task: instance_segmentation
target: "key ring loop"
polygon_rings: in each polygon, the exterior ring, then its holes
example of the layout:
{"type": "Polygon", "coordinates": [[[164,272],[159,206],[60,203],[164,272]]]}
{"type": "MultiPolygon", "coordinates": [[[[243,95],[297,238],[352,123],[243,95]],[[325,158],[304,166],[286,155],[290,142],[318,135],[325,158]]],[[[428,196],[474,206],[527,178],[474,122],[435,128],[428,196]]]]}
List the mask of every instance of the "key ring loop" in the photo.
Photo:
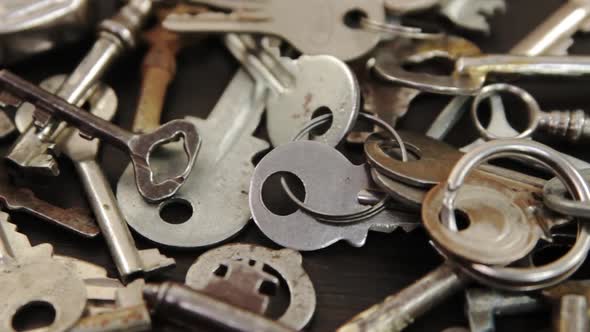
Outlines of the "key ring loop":
{"type": "Polygon", "coordinates": [[[532,95],[522,88],[513,85],[502,83],[498,83],[485,86],[480,91],[475,97],[471,106],[471,116],[476,128],[480,134],[485,140],[508,139],[518,139],[529,138],[536,130],[539,124],[541,111],[539,104],[532,95]],[[490,97],[499,93],[500,92],[504,92],[512,94],[521,99],[526,106],[529,117],[529,122],[527,128],[522,132],[516,136],[512,137],[500,137],[486,129],[479,120],[478,113],[479,106],[482,101],[490,97]]]}
{"type": "MultiPolygon", "coordinates": [[[[543,199],[544,203],[549,209],[570,216],[582,218],[590,218],[590,206],[586,203],[566,198],[567,190],[557,178],[554,178],[546,183],[543,189],[543,199]]],[[[590,181],[590,169],[579,171],[586,180],[586,181],[590,181]]]]}
{"type": "MultiPolygon", "coordinates": [[[[374,205],[362,211],[346,214],[336,215],[330,214],[315,210],[307,206],[296,197],[289,187],[284,177],[280,180],[283,188],[289,197],[301,210],[317,219],[321,221],[333,223],[349,223],[356,222],[367,219],[379,213],[385,209],[385,204],[388,198],[387,195],[374,205]]],[[[359,112],[359,116],[363,117],[388,132],[398,144],[400,148],[402,160],[407,162],[408,158],[407,149],[401,137],[391,125],[376,116],[363,112],[359,112]]],[[[311,121],[294,137],[293,141],[300,140],[312,130],[317,127],[328,122],[332,116],[331,114],[326,114],[316,118],[311,121]]]]}
{"type": "Polygon", "coordinates": [[[380,33],[385,33],[397,36],[413,39],[438,39],[443,37],[445,33],[439,32],[433,33],[427,32],[423,32],[422,28],[404,26],[399,24],[392,24],[390,23],[377,21],[366,17],[360,17],[360,27],[366,30],[372,31],[380,33]]]}
{"type": "MultiPolygon", "coordinates": [[[[556,151],[542,144],[528,140],[498,140],[485,143],[465,155],[458,161],[448,177],[441,210],[441,223],[448,225],[455,225],[454,207],[458,192],[469,172],[482,163],[493,157],[497,157],[515,154],[525,154],[536,159],[554,171],[556,175],[566,186],[573,197],[583,202],[590,202],[590,189],[582,176],[573,165],[556,151]]],[[[511,267],[499,267],[473,263],[456,260],[461,269],[476,279],[484,283],[491,284],[495,287],[512,290],[531,290],[538,289],[552,285],[566,278],[575,272],[579,266],[583,263],[590,248],[590,223],[578,222],[578,238],[571,250],[554,262],[538,267],[523,269],[511,267]]]]}

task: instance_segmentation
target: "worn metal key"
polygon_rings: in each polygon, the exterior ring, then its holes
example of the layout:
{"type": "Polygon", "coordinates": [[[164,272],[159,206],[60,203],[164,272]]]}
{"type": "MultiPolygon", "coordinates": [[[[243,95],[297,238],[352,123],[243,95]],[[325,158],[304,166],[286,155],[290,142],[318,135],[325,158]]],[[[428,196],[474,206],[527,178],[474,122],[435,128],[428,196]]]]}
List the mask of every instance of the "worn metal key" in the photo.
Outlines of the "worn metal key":
{"type": "Polygon", "coordinates": [[[138,135],[127,131],[109,122],[81,109],[19,77],[3,69],[0,73],[0,99],[0,104],[17,107],[24,102],[28,102],[34,105],[36,109],[34,114],[35,124],[42,127],[50,119],[54,117],[67,122],[77,127],[83,137],[89,139],[97,137],[129,153],[135,172],[136,185],[142,196],[149,201],[156,202],[171,196],[181,187],[192,169],[200,144],[200,139],[194,125],[187,121],[181,120],[174,120],[163,125],[156,130],[147,134],[138,135]],[[181,174],[158,183],[154,179],[154,173],[150,167],[149,160],[150,154],[156,147],[175,140],[180,137],[184,139],[184,147],[188,160],[186,167],[181,174]]]}
{"type": "Polygon", "coordinates": [[[192,0],[197,4],[201,4],[229,11],[231,13],[218,12],[204,13],[193,16],[187,15],[170,15],[164,22],[164,27],[177,32],[197,33],[216,32],[257,33],[275,35],[283,38],[304,54],[317,55],[323,54],[335,56],[345,61],[357,58],[367,53],[377,45],[381,38],[380,34],[360,27],[349,26],[345,22],[347,17],[352,19],[356,16],[364,16],[374,21],[385,22],[385,11],[381,1],[348,0],[334,0],[322,1],[308,0],[302,1],[280,0],[261,1],[243,0],[232,1],[224,0],[192,0]]]}

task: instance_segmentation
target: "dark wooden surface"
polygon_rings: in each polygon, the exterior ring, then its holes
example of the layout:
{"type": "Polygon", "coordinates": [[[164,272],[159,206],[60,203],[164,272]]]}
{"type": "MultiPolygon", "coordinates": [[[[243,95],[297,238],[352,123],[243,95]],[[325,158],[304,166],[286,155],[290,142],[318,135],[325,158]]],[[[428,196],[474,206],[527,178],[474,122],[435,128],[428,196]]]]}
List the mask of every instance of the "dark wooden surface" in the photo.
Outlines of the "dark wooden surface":
{"type": "MultiPolygon", "coordinates": [[[[441,263],[441,257],[429,246],[427,236],[420,230],[409,234],[399,231],[389,234],[370,233],[366,246],[354,248],[344,243],[338,243],[326,249],[315,252],[303,253],[305,270],[309,273],[317,292],[317,310],[308,331],[328,331],[333,330],[358,312],[406,286],[441,263]]],[[[213,107],[237,67],[236,62],[214,38],[200,45],[186,49],[179,56],[178,76],[172,85],[167,99],[164,121],[187,115],[205,117],[213,107]]],[[[563,0],[508,0],[508,11],[504,14],[496,15],[491,21],[492,33],[490,37],[467,35],[487,52],[505,52],[561,4],[563,0]]],[[[27,216],[14,214],[12,219],[35,244],[46,242],[52,243],[57,254],[74,256],[105,266],[111,276],[116,278],[116,270],[102,239],[84,240],[27,216]]],[[[142,55],[145,49],[141,48],[117,63],[105,79],[117,91],[119,98],[119,109],[116,122],[126,128],[130,128],[138,93],[139,69],[142,55]]],[[[16,73],[36,82],[50,75],[70,72],[88,49],[91,39],[77,45],[10,67],[16,73]]],[[[544,108],[584,108],[588,99],[587,85],[563,80],[545,80],[541,83],[528,79],[526,87],[532,90],[544,108]]],[[[75,178],[72,165],[65,159],[61,161],[62,176],[45,180],[36,190],[38,195],[63,206],[84,206],[83,193],[75,178]]],[[[445,327],[467,325],[463,310],[463,294],[458,294],[415,322],[407,331],[441,331],[445,327]]],[[[400,123],[400,127],[424,132],[448,98],[428,96],[419,99],[405,119],[400,123]]],[[[547,313],[499,319],[498,331],[536,331],[549,327],[550,321],[547,313]]],[[[182,282],[188,268],[204,250],[180,250],[161,248],[162,252],[177,259],[177,267],[160,277],[182,282]]],[[[108,146],[102,149],[101,163],[113,186],[127,163],[127,157],[122,153],[108,146]]],[[[263,236],[253,222],[231,242],[255,243],[276,248],[272,242],[263,236]]],[[[470,141],[476,135],[467,116],[448,138],[449,142],[457,145],[470,141]]],[[[550,141],[551,145],[579,157],[590,157],[589,152],[583,151],[582,146],[550,141]]],[[[590,52],[590,37],[579,36],[571,52],[582,54],[590,52]]],[[[157,321],[154,330],[163,331],[181,330],[157,321]]],[[[144,248],[154,245],[136,235],[138,246],[144,248]]]]}

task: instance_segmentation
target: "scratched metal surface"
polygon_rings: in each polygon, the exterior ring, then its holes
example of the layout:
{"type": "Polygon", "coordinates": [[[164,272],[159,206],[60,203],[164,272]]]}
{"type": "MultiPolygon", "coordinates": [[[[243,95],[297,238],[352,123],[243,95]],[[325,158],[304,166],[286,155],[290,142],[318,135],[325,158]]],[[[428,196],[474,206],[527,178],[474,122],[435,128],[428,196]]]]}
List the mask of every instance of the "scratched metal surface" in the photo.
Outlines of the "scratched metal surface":
{"type": "MultiPolygon", "coordinates": [[[[304,267],[312,279],[318,295],[318,309],[308,331],[331,331],[360,311],[402,288],[437,266],[442,260],[429,245],[427,236],[421,230],[410,234],[397,231],[392,234],[371,233],[364,248],[354,248],[341,243],[320,251],[303,254],[304,267]]],[[[167,99],[164,121],[187,115],[205,117],[212,108],[238,65],[216,39],[210,39],[199,45],[183,50],[179,57],[178,76],[172,85],[167,99]]],[[[505,52],[554,9],[561,5],[561,0],[510,0],[507,14],[495,16],[491,21],[492,36],[488,38],[466,35],[488,52],[505,52]]],[[[111,276],[116,277],[116,270],[102,239],[84,240],[24,215],[14,215],[13,219],[34,244],[44,242],[54,243],[56,254],[74,256],[105,266],[111,276]]],[[[105,79],[118,92],[120,108],[115,122],[130,129],[139,88],[141,54],[146,50],[141,48],[117,63],[105,79]]],[[[36,83],[51,75],[70,72],[84,54],[90,44],[90,39],[83,43],[39,57],[9,68],[36,83]]],[[[558,80],[558,86],[549,81],[528,81],[524,83],[539,99],[545,109],[556,107],[564,109],[587,106],[588,102],[587,84],[558,80]]],[[[65,206],[85,205],[81,187],[76,181],[72,165],[66,159],[61,162],[63,177],[40,180],[36,190],[38,195],[65,206]]],[[[407,331],[440,331],[449,326],[467,325],[463,312],[463,295],[459,294],[414,323],[407,331]]],[[[445,103],[447,99],[430,97],[418,99],[405,119],[400,122],[400,127],[423,132],[445,103]]],[[[498,331],[538,331],[550,327],[549,314],[538,314],[498,319],[498,331]]],[[[176,250],[161,248],[163,253],[176,259],[178,266],[161,277],[182,282],[190,265],[204,250],[176,250]]],[[[104,147],[102,152],[101,163],[113,186],[127,163],[125,155],[114,148],[104,147]]],[[[466,116],[447,140],[456,145],[471,141],[476,132],[466,116]]],[[[277,247],[251,224],[231,242],[257,243],[271,247],[277,247]]],[[[552,146],[590,161],[590,151],[579,146],[553,142],[552,146]]],[[[570,52],[579,54],[590,53],[590,36],[579,36],[570,52]]],[[[183,329],[156,322],[154,331],[182,331],[183,329]]],[[[148,247],[149,243],[135,234],[139,248],[148,247]]],[[[588,277],[590,269],[584,267],[578,275],[588,277]]],[[[5,152],[10,142],[4,142],[1,152],[5,152]]],[[[264,138],[264,130],[259,130],[259,135],[264,138]]]]}

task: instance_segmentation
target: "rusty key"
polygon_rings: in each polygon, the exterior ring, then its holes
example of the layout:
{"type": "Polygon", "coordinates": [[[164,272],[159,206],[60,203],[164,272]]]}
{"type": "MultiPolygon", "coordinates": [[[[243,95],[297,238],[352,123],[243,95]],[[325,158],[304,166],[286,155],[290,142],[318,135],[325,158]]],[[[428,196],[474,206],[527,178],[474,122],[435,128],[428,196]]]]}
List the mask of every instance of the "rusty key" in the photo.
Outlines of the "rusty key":
{"type": "Polygon", "coordinates": [[[0,105],[18,107],[21,103],[28,102],[35,106],[34,118],[36,127],[42,127],[53,118],[57,118],[78,128],[83,137],[89,139],[96,137],[124,151],[128,152],[134,168],[137,188],[141,195],[149,202],[157,202],[170,197],[175,194],[185,181],[191,170],[197,155],[200,146],[201,140],[194,125],[186,120],[174,120],[162,125],[152,132],[145,134],[134,134],[77,107],[6,70],[0,70],[0,105]],[[181,137],[183,138],[184,149],[188,160],[186,167],[181,174],[156,183],[154,173],[150,167],[149,156],[157,147],[175,140],[181,137]]]}
{"type": "MultiPolygon", "coordinates": [[[[142,64],[142,85],[136,114],[133,123],[132,131],[136,133],[145,133],[159,127],[167,89],[176,72],[176,57],[179,51],[184,47],[193,43],[196,39],[180,35],[164,28],[161,24],[157,24],[154,28],[144,33],[144,38],[150,46],[142,64]]],[[[168,14],[195,14],[206,10],[204,7],[184,4],[179,4],[171,8],[161,8],[156,11],[159,22],[163,21],[168,14]]]]}

